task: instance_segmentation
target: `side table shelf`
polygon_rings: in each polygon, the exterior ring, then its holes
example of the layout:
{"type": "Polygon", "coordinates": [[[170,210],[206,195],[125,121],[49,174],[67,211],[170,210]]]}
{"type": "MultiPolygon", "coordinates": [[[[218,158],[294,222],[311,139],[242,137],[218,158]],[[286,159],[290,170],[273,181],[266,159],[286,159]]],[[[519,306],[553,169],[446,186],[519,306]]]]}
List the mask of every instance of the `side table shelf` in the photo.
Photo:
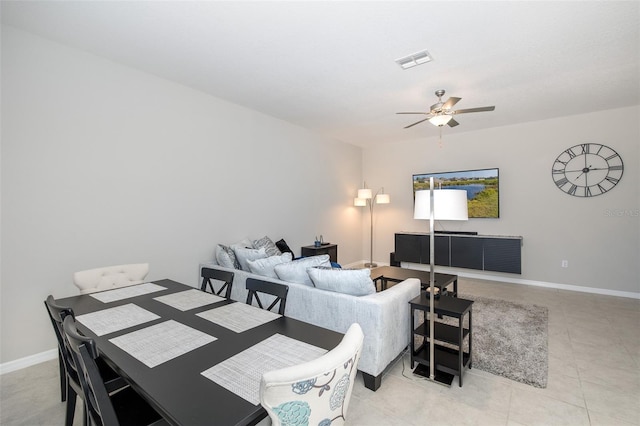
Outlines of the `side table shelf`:
{"type": "MultiPolygon", "coordinates": [[[[444,295],[434,301],[434,346],[435,380],[450,385],[456,375],[459,379],[459,387],[463,382],[463,375],[465,368],[472,368],[472,301],[444,295]],[[441,322],[443,317],[457,318],[457,326],[441,322]],[[463,326],[464,316],[468,314],[468,329],[463,326]],[[464,339],[468,337],[468,352],[464,351],[464,339]]],[[[431,340],[428,315],[430,306],[429,293],[423,292],[419,296],[410,301],[412,321],[410,333],[411,351],[411,369],[417,363],[419,364],[413,373],[429,376],[430,354],[429,342],[431,340]],[[419,323],[418,312],[423,312],[422,317],[423,321],[419,323]],[[416,338],[423,340],[420,344],[416,344],[416,338]]]]}

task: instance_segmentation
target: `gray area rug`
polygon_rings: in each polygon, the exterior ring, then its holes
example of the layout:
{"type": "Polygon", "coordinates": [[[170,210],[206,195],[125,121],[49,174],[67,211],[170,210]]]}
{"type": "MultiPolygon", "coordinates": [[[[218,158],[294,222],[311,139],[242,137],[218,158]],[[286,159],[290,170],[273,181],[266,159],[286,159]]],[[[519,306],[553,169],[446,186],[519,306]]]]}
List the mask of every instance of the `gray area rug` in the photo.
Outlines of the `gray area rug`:
{"type": "Polygon", "coordinates": [[[547,384],[548,362],[548,308],[536,305],[520,304],[503,300],[460,294],[459,297],[475,301],[472,308],[473,324],[473,367],[520,382],[541,388],[546,388],[547,384]]]}

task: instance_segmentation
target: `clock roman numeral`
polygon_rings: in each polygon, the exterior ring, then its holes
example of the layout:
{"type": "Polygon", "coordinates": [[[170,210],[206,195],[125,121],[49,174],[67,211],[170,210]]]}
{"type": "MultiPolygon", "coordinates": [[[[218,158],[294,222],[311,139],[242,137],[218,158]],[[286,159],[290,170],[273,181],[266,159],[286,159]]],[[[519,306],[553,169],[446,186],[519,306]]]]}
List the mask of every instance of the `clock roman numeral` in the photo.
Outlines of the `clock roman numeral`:
{"type": "MultiPolygon", "coordinates": [[[[565,151],[570,157],[570,159],[573,159],[578,154],[575,154],[571,148],[570,148],[565,151]]],[[[566,164],[565,162],[564,164],[566,164]]]]}
{"type": "Polygon", "coordinates": [[[617,155],[619,154],[615,154],[615,153],[611,155],[610,156],[605,158],[606,161],[608,161],[619,156],[617,155]]]}
{"type": "Polygon", "coordinates": [[[565,177],[557,181],[555,181],[555,182],[558,187],[561,187],[568,183],[569,183],[568,179],[565,177]]]}
{"type": "Polygon", "coordinates": [[[564,168],[562,169],[552,169],[552,174],[564,174],[564,168]]]}
{"type": "Polygon", "coordinates": [[[590,151],[590,144],[581,144],[582,154],[588,154],[590,151]]]}
{"type": "Polygon", "coordinates": [[[591,197],[592,195],[590,188],[591,187],[585,187],[585,196],[587,197],[591,197]]]}
{"type": "Polygon", "coordinates": [[[619,181],[620,180],[609,176],[608,175],[605,179],[610,182],[614,184],[612,185],[616,185],[619,181]]]}
{"type": "Polygon", "coordinates": [[[609,170],[623,170],[623,166],[621,165],[616,165],[615,166],[611,166],[610,165],[609,170]]]}
{"type": "Polygon", "coordinates": [[[568,191],[566,192],[571,195],[575,195],[577,188],[577,186],[572,184],[568,191]]]}

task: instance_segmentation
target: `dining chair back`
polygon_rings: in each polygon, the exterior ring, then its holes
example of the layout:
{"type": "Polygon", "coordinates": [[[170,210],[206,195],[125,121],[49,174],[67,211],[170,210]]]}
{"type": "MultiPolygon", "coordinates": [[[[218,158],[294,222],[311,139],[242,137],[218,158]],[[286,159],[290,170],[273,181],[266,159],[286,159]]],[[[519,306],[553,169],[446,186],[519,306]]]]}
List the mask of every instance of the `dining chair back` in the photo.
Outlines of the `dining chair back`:
{"type": "Polygon", "coordinates": [[[102,426],[162,424],[160,415],[138,394],[130,386],[110,395],[103,381],[96,361],[98,357],[98,351],[94,340],[80,334],[77,329],[75,319],[71,316],[66,316],[63,322],[63,328],[74,362],[78,369],[78,375],[85,399],[89,420],[92,425],[102,426]]]}
{"type": "MultiPolygon", "coordinates": [[[[67,402],[65,422],[65,425],[71,426],[73,423],[77,398],[79,395],[84,406],[84,395],[78,375],[78,368],[71,353],[67,340],[64,333],[63,324],[64,319],[68,316],[74,318],[74,313],[72,309],[68,307],[62,306],[56,302],[52,295],[49,295],[44,302],[51,320],[58,343],[62,400],[67,402]]],[[[102,359],[98,359],[97,364],[103,381],[108,392],[113,392],[128,386],[125,380],[121,377],[112,369],[106,365],[102,359]]],[[[84,424],[86,424],[86,405],[85,408],[85,419],[84,424]]]]}
{"type": "Polygon", "coordinates": [[[225,291],[224,296],[226,299],[230,299],[233,283],[234,273],[229,271],[224,271],[216,269],[206,268],[201,268],[201,277],[203,278],[201,286],[201,291],[207,291],[207,287],[210,287],[211,293],[220,296],[224,290],[225,291]],[[217,291],[215,289],[212,280],[223,283],[217,291]]]}
{"type": "Polygon", "coordinates": [[[279,302],[279,307],[278,312],[280,315],[284,315],[286,306],[286,300],[289,288],[287,285],[280,284],[253,278],[246,278],[246,288],[248,292],[246,304],[252,305],[254,298],[260,308],[271,311],[279,302]],[[266,308],[264,307],[259,295],[260,292],[274,297],[272,303],[266,308]]]}
{"type": "Polygon", "coordinates": [[[274,426],[291,424],[292,418],[297,424],[332,425],[343,424],[345,421],[363,344],[363,331],[357,323],[352,323],[339,345],[319,358],[305,363],[282,369],[264,373],[261,380],[260,391],[260,402],[267,412],[274,426]]]}
{"type": "Polygon", "coordinates": [[[103,267],[73,273],[73,283],[80,289],[80,293],[84,294],[143,283],[145,278],[149,272],[149,263],[142,263],[138,264],[131,264],[103,267]]]}
{"type": "Polygon", "coordinates": [[[44,303],[51,321],[58,344],[58,352],[59,370],[61,394],[61,399],[63,402],[67,400],[67,368],[65,364],[67,363],[69,354],[63,338],[62,321],[65,315],[73,315],[71,308],[61,306],[56,303],[52,295],[49,295],[44,303]]]}

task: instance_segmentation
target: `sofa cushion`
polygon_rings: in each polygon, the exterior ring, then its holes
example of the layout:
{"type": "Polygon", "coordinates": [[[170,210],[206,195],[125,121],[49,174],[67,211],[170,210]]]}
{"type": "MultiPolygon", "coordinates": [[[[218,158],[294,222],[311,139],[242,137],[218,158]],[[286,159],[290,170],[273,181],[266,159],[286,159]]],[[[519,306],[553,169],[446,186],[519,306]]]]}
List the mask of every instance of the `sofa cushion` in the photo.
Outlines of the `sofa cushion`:
{"type": "Polygon", "coordinates": [[[282,253],[275,244],[267,235],[263,237],[253,241],[253,248],[257,249],[264,248],[267,256],[268,257],[281,255],[282,253]]]}
{"type": "Polygon", "coordinates": [[[267,256],[264,248],[258,249],[238,247],[233,249],[242,270],[250,272],[248,261],[266,258],[267,256]]]}
{"type": "Polygon", "coordinates": [[[318,266],[330,267],[329,254],[324,255],[312,256],[299,259],[292,262],[276,265],[274,269],[277,276],[280,280],[291,282],[304,284],[313,287],[313,284],[307,272],[307,269],[318,266]]]}
{"type": "Polygon", "coordinates": [[[278,278],[274,270],[275,266],[283,263],[287,263],[292,261],[292,257],[290,253],[285,253],[281,255],[272,256],[260,259],[254,260],[249,260],[248,263],[249,268],[252,273],[267,277],[274,278],[278,278]]]}
{"type": "Polygon", "coordinates": [[[216,260],[218,264],[224,267],[236,269],[240,269],[240,265],[232,248],[221,244],[217,244],[215,251],[216,260]]]}
{"type": "Polygon", "coordinates": [[[348,294],[356,296],[362,296],[376,293],[376,288],[370,276],[370,269],[366,268],[362,269],[316,268],[309,268],[307,272],[315,287],[326,290],[348,294]]]}

